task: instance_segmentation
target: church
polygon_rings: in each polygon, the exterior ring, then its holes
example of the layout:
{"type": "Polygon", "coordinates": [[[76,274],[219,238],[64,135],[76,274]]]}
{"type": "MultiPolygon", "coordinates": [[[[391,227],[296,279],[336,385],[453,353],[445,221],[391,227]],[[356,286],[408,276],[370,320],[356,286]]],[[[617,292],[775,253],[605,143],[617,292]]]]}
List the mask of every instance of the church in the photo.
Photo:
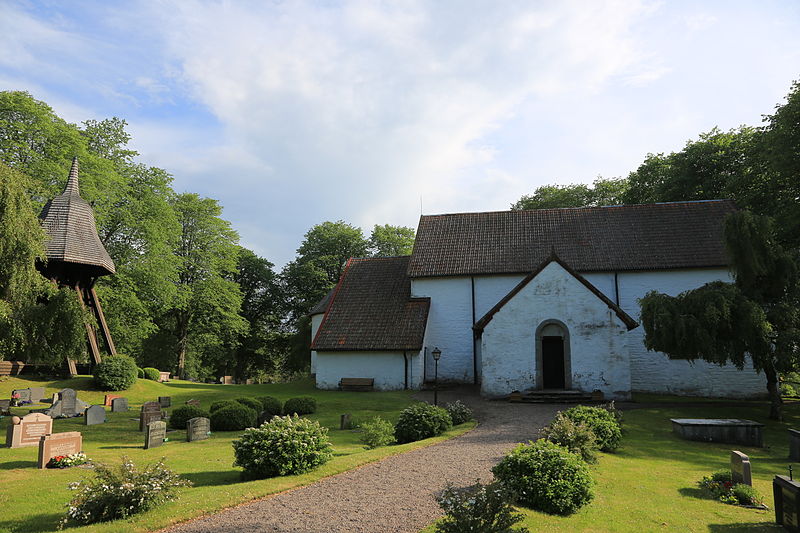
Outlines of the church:
{"type": "Polygon", "coordinates": [[[377,390],[418,389],[437,375],[439,382],[479,384],[483,395],[494,397],[517,391],[555,390],[603,393],[607,399],[628,399],[633,392],[740,398],[765,395],[765,379],[749,365],[742,369],[696,361],[674,360],[645,348],[643,328],[638,325],[639,299],[651,290],[674,295],[716,280],[731,281],[723,238],[724,218],[737,208],[729,200],[429,215],[421,216],[411,257],[350,258],[336,287],[312,309],[312,368],[318,389],[337,389],[342,378],[372,378],[377,390]],[[432,355],[435,349],[441,354],[437,364],[432,355]]]}

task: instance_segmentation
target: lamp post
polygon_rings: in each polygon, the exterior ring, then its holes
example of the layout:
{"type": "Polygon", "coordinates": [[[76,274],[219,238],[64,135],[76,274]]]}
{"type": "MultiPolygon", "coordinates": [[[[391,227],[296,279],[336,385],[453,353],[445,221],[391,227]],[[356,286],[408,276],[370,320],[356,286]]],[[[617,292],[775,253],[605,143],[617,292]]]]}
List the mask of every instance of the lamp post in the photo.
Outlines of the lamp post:
{"type": "Polygon", "coordinates": [[[434,393],[434,405],[438,407],[438,362],[441,356],[441,350],[435,347],[432,353],[435,363],[434,393]]]}

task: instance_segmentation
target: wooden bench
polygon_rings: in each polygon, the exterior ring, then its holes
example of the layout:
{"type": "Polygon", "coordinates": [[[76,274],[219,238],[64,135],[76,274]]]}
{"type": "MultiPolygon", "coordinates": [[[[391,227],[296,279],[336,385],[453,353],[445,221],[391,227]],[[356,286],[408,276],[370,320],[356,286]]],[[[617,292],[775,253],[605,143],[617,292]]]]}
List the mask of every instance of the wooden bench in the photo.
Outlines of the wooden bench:
{"type": "Polygon", "coordinates": [[[339,383],[340,390],[345,391],[374,391],[374,378],[342,378],[339,383]]]}
{"type": "Polygon", "coordinates": [[[15,376],[20,374],[25,366],[25,363],[18,361],[0,361],[0,376],[15,376]]]}

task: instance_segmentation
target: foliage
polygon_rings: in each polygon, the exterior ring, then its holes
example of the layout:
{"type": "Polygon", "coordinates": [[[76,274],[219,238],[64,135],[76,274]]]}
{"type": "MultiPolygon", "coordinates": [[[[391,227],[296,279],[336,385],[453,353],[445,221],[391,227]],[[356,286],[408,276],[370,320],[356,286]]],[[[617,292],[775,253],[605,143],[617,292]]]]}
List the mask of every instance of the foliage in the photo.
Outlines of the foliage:
{"type": "Polygon", "coordinates": [[[171,412],[169,420],[169,426],[174,429],[187,429],[187,423],[190,419],[199,417],[210,418],[209,412],[199,407],[189,405],[185,405],[176,408],[171,412]]]}
{"type": "Polygon", "coordinates": [[[284,413],[288,415],[295,414],[301,415],[314,413],[317,409],[317,403],[315,399],[308,396],[298,397],[288,399],[283,406],[284,413]]]}
{"type": "Polygon", "coordinates": [[[537,441],[519,445],[501,460],[492,470],[497,480],[505,485],[515,496],[518,503],[524,506],[547,513],[564,515],[572,513],[593,499],[592,481],[588,466],[580,457],[549,441],[541,439],[537,441]]]}
{"type": "Polygon", "coordinates": [[[264,396],[255,398],[261,402],[261,407],[260,411],[268,413],[269,417],[282,415],[283,406],[281,401],[274,397],[270,396],[264,396]]]}
{"type": "Polygon", "coordinates": [[[453,425],[449,414],[444,408],[421,402],[405,408],[400,414],[398,421],[395,426],[395,435],[397,442],[402,444],[432,437],[439,435],[450,429],[453,425]]]}
{"type": "Polygon", "coordinates": [[[144,373],[144,377],[149,380],[156,381],[160,381],[160,371],[156,368],[146,367],[142,369],[144,373]]]}
{"type": "Polygon", "coordinates": [[[122,519],[137,513],[143,512],[174,499],[178,488],[192,485],[188,482],[166,467],[163,460],[139,470],[127,457],[123,457],[122,464],[115,466],[97,465],[94,471],[94,479],[71,483],[69,488],[78,492],[68,504],[67,516],[61,524],[87,524],[122,519]]]}
{"type": "Polygon", "coordinates": [[[243,398],[236,398],[235,401],[252,409],[259,413],[262,410],[263,406],[261,401],[255,398],[241,397],[243,398]]]}
{"type": "Polygon", "coordinates": [[[224,399],[226,400],[221,400],[213,402],[210,406],[210,412],[214,412],[220,409],[225,407],[234,406],[237,404],[242,405],[234,399],[224,399]]]}
{"type": "Polygon", "coordinates": [[[82,452],[72,454],[55,456],[51,458],[45,466],[47,468],[62,469],[85,464],[89,462],[88,456],[82,452]]]}
{"type": "Polygon", "coordinates": [[[616,408],[615,402],[613,400],[600,406],[602,408],[606,410],[613,415],[615,420],[622,431],[624,432],[623,422],[624,418],[623,412],[616,408]]]}
{"type": "Polygon", "coordinates": [[[309,471],[323,464],[332,458],[332,447],[327,435],[327,428],[321,427],[318,422],[302,418],[295,416],[276,417],[257,428],[248,428],[240,439],[233,441],[235,457],[234,465],[244,468],[243,475],[248,478],[262,478],[298,474],[309,471]]]}
{"type": "Polygon", "coordinates": [[[597,456],[596,452],[598,448],[597,439],[594,432],[586,425],[582,423],[577,423],[559,411],[552,422],[540,431],[543,438],[565,448],[579,456],[588,463],[593,463],[597,460],[597,456]]]}
{"type": "Polygon", "coordinates": [[[584,425],[594,433],[598,446],[602,451],[609,452],[613,451],[619,447],[622,438],[621,429],[613,413],[601,407],[581,406],[575,406],[565,411],[562,415],[579,425],[584,425]]]}
{"type": "Polygon", "coordinates": [[[105,356],[101,362],[95,368],[94,378],[96,386],[102,390],[119,391],[128,389],[136,382],[137,376],[137,367],[135,361],[130,356],[118,354],[114,355],[105,356]]]}
{"type": "Polygon", "coordinates": [[[381,446],[385,446],[395,442],[394,427],[389,421],[385,420],[378,416],[360,424],[361,433],[359,439],[369,449],[373,449],[381,446]]]}
{"type": "Polygon", "coordinates": [[[509,504],[510,496],[506,488],[498,483],[483,485],[476,481],[476,484],[459,490],[449,483],[436,500],[447,515],[435,525],[435,533],[463,533],[468,532],[491,533],[525,533],[530,530],[523,527],[514,529],[513,526],[523,520],[522,515],[514,512],[513,507],[509,504]]]}
{"type": "Polygon", "coordinates": [[[87,309],[82,308],[73,289],[60,288],[48,283],[43,286],[35,304],[27,308],[22,316],[22,322],[27,328],[27,342],[22,354],[25,361],[47,364],[56,367],[63,365],[65,357],[81,361],[86,360],[86,324],[95,325],[94,318],[87,309]]]}
{"type": "Polygon", "coordinates": [[[698,483],[699,486],[710,494],[713,498],[725,503],[735,505],[761,505],[763,502],[763,498],[756,489],[748,485],[742,484],[733,484],[731,470],[720,470],[702,478],[698,483]]]}
{"type": "Polygon", "coordinates": [[[144,379],[146,378],[145,373],[143,368],[139,367],[138,366],[136,370],[137,374],[137,378],[140,379],[144,379]]]}
{"type": "Polygon", "coordinates": [[[624,179],[609,179],[597,178],[592,186],[584,184],[556,185],[546,185],[538,187],[532,195],[523,195],[518,201],[511,205],[511,210],[518,210],[593,206],[618,205],[623,203],[622,199],[628,186],[628,181],[624,179]]]}
{"type": "Polygon", "coordinates": [[[241,430],[246,428],[255,426],[257,422],[258,413],[254,410],[237,402],[233,402],[231,405],[225,406],[216,410],[211,412],[210,419],[211,428],[215,431],[228,431],[241,430]]]}
{"type": "Polygon", "coordinates": [[[453,425],[460,425],[473,419],[473,411],[466,405],[459,400],[455,400],[454,402],[445,404],[444,407],[450,416],[453,425]]]}
{"type": "Polygon", "coordinates": [[[765,498],[753,487],[745,484],[737,484],[733,486],[732,492],[739,505],[751,506],[762,505],[765,498]]]}
{"type": "Polygon", "coordinates": [[[415,229],[408,227],[387,225],[374,225],[369,241],[369,249],[373,257],[383,257],[404,256],[411,255],[415,240],[415,229]]]}

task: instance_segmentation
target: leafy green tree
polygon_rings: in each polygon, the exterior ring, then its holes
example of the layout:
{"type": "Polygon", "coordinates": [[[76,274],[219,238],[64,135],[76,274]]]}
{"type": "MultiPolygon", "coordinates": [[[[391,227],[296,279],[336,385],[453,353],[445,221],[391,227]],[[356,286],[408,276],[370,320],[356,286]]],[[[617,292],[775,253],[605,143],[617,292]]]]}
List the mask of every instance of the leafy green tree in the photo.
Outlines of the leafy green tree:
{"type": "Polygon", "coordinates": [[[388,225],[375,225],[372,231],[369,241],[369,246],[372,256],[377,257],[387,257],[411,255],[413,249],[415,238],[415,229],[408,227],[394,226],[388,225]]]}
{"type": "Polygon", "coordinates": [[[796,369],[800,358],[800,288],[797,259],[779,244],[772,219],[738,211],[727,218],[725,235],[735,283],[713,282],[674,297],[652,291],[641,299],[641,321],[645,331],[645,346],[650,350],[661,351],[674,358],[693,360],[700,359],[721,365],[730,363],[741,369],[749,364],[748,356],[756,370],[764,373],[771,402],[770,418],[781,420],[781,401],[777,375],[796,369]]]}
{"type": "Polygon", "coordinates": [[[597,178],[591,186],[584,184],[556,185],[545,185],[537,188],[532,195],[524,195],[510,207],[513,210],[539,209],[615,205],[620,205],[627,188],[627,180],[623,178],[611,179],[597,178]]]}

